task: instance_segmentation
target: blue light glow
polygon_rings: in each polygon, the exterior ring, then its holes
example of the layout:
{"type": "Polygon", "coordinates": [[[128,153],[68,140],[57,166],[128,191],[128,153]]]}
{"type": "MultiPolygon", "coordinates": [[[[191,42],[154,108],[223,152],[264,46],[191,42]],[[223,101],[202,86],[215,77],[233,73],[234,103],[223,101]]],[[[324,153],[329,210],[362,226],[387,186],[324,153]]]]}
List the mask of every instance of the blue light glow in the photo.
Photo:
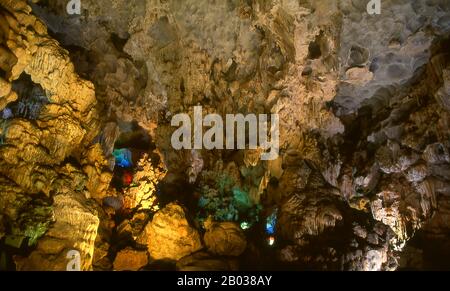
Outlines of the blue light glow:
{"type": "Polygon", "coordinates": [[[126,149],[115,149],[113,152],[114,158],[115,156],[115,161],[116,165],[122,168],[127,168],[132,167],[132,154],[130,150],[126,149]]]}
{"type": "Polygon", "coordinates": [[[274,234],[276,230],[277,214],[277,209],[275,209],[272,213],[272,214],[267,217],[266,222],[266,233],[270,235],[272,235],[274,234]]]}

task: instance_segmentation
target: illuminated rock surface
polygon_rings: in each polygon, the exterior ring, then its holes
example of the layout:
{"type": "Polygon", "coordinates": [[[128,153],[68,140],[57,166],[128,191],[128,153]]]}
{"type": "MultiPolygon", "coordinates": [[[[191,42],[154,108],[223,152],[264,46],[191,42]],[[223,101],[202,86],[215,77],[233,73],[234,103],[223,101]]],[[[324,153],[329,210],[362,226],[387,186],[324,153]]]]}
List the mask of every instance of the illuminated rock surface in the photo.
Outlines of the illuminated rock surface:
{"type": "Polygon", "coordinates": [[[199,232],[191,226],[190,226],[183,208],[176,204],[169,204],[155,214],[152,220],[145,228],[143,234],[146,236],[149,254],[152,258],[158,260],[177,260],[202,248],[199,232]]]}
{"type": "Polygon", "coordinates": [[[423,1],[383,0],[381,15],[367,15],[366,1],[296,1],[292,0],[244,1],[172,0],[164,1],[82,0],[82,15],[67,16],[65,0],[36,1],[0,0],[0,254],[4,263],[0,269],[35,270],[66,270],[69,250],[80,252],[80,270],[161,269],[160,261],[168,262],[169,268],[181,270],[291,269],[348,270],[450,269],[450,54],[450,7],[447,0],[423,1]],[[203,105],[203,112],[220,114],[277,113],[280,118],[280,156],[274,161],[261,161],[259,150],[175,150],[171,145],[171,118],[178,113],[192,114],[194,105],[203,105]],[[274,233],[266,234],[266,218],[278,208],[274,233]],[[127,149],[127,163],[118,163],[114,152],[127,149]],[[215,220],[204,224],[209,215],[215,220]]]}
{"type": "Polygon", "coordinates": [[[147,264],[148,260],[146,251],[137,251],[130,249],[124,249],[118,253],[114,261],[114,270],[121,271],[136,271],[147,264]]]}

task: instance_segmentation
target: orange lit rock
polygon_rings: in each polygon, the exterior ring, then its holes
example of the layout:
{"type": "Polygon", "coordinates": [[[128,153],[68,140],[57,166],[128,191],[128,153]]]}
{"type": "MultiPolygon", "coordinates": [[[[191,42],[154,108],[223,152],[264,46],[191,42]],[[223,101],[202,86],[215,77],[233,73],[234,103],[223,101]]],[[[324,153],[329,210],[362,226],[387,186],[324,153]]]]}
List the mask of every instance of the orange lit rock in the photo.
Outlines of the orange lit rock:
{"type": "MultiPolygon", "coordinates": [[[[396,270],[404,243],[414,242],[406,257],[423,255],[421,266],[428,266],[427,258],[440,257],[449,266],[450,194],[450,58],[448,53],[449,13],[447,0],[419,1],[396,0],[387,2],[380,15],[367,15],[364,1],[304,1],[286,0],[252,1],[107,0],[83,1],[83,15],[69,17],[66,10],[67,0],[0,0],[0,239],[18,244],[35,235],[37,243],[27,257],[14,256],[17,270],[62,270],[66,268],[68,250],[79,250],[82,270],[130,269],[137,270],[146,264],[144,258],[176,261],[178,270],[235,270],[239,261],[256,268],[274,268],[286,263],[289,268],[364,270],[396,270]],[[195,105],[201,105],[208,114],[280,114],[280,155],[276,161],[260,161],[261,150],[175,150],[171,145],[171,118],[178,113],[191,113],[195,105]],[[198,198],[207,195],[221,213],[234,212],[233,196],[223,197],[223,192],[232,192],[234,188],[245,189],[252,202],[261,206],[259,223],[263,223],[268,210],[278,207],[276,233],[269,237],[257,237],[255,228],[246,230],[247,239],[234,222],[216,222],[206,226],[203,251],[201,237],[190,218],[204,218],[198,198]],[[111,183],[114,148],[123,142],[121,135],[133,134],[134,123],[145,130],[147,139],[129,139],[126,147],[133,151],[133,167],[128,169],[124,188],[111,183]],[[35,104],[19,89],[24,78],[29,79],[28,89],[39,86],[49,101],[41,109],[36,120],[13,112],[18,100],[28,111],[35,104]],[[35,231],[38,207],[34,202],[45,198],[52,215],[43,222],[52,223],[35,231]],[[28,236],[12,233],[16,225],[24,226],[28,236]],[[178,200],[188,207],[183,209],[176,201],[159,211],[160,204],[178,200]],[[273,250],[268,252],[266,239],[274,239],[273,250]],[[130,247],[148,247],[147,255],[130,247]],[[124,248],[113,262],[109,256],[124,248]],[[410,239],[419,234],[419,243],[410,239]]],[[[241,213],[232,220],[249,220],[241,213]]]]}
{"type": "Polygon", "coordinates": [[[162,164],[157,165],[153,165],[152,160],[146,153],[139,161],[137,166],[137,170],[133,177],[133,182],[135,185],[126,189],[124,195],[124,207],[128,209],[145,210],[157,211],[159,208],[156,195],[156,186],[164,177],[166,173],[162,164]]]}
{"type": "MultiPolygon", "coordinates": [[[[50,103],[42,107],[40,114],[35,121],[22,118],[13,118],[8,121],[7,128],[2,134],[2,140],[9,146],[0,148],[0,175],[9,178],[7,185],[14,183],[18,189],[22,189],[29,195],[42,193],[53,199],[54,222],[39,241],[36,247],[27,258],[15,257],[17,270],[65,270],[68,262],[67,253],[72,250],[77,250],[80,255],[80,270],[91,270],[94,246],[99,220],[95,212],[89,205],[83,192],[85,177],[80,169],[65,160],[68,156],[79,157],[84,156],[85,142],[89,143],[97,133],[99,121],[93,84],[80,78],[76,73],[67,51],[48,35],[45,25],[31,13],[31,9],[25,1],[17,1],[1,0],[0,25],[0,65],[8,81],[18,80],[22,74],[28,74],[33,82],[40,85],[45,91],[50,103]]],[[[0,97],[1,110],[9,103],[17,99],[17,95],[12,91],[0,97]]],[[[14,206],[7,214],[12,215],[21,209],[20,196],[10,197],[14,206]]],[[[2,95],[11,89],[1,78],[0,85],[2,95]]]]}
{"type": "Polygon", "coordinates": [[[112,174],[108,167],[108,162],[105,157],[102,151],[100,144],[97,143],[88,149],[86,153],[86,158],[82,161],[83,169],[87,176],[88,180],[86,186],[89,191],[91,197],[97,199],[101,199],[106,196],[106,192],[108,188],[112,178],[112,174]]]}
{"type": "Polygon", "coordinates": [[[116,257],[114,261],[113,266],[114,270],[119,271],[136,271],[148,264],[147,251],[137,251],[130,248],[127,248],[117,253],[116,257]]]}
{"type": "Polygon", "coordinates": [[[164,259],[171,260],[177,260],[202,248],[200,236],[197,230],[190,226],[186,216],[185,210],[179,204],[171,203],[159,211],[154,215],[153,219],[145,228],[138,241],[146,241],[150,255],[153,259],[160,260],[164,259]]]}

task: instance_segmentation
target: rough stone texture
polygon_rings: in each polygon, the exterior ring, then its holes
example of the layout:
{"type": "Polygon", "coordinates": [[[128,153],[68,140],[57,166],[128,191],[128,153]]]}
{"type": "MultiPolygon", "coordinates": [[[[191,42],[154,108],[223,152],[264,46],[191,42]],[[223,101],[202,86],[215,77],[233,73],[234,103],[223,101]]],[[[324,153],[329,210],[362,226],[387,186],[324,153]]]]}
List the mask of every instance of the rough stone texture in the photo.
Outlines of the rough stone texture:
{"type": "Polygon", "coordinates": [[[124,207],[126,208],[138,210],[151,210],[155,212],[160,209],[157,203],[156,191],[156,187],[159,181],[163,179],[166,173],[162,165],[153,165],[152,160],[146,153],[138,162],[136,174],[135,172],[133,183],[136,185],[126,190],[124,194],[124,207]]]}
{"type": "MultiPolygon", "coordinates": [[[[23,211],[25,203],[34,195],[41,193],[51,197],[54,201],[52,207],[54,223],[38,235],[40,239],[34,251],[26,258],[17,258],[16,262],[18,270],[66,270],[68,250],[76,250],[80,252],[82,270],[90,270],[99,219],[89,206],[82,190],[87,179],[82,170],[64,160],[71,155],[77,156],[83,160],[84,143],[89,143],[95,134],[97,123],[96,99],[93,84],[81,79],[75,72],[67,51],[61,48],[56,41],[48,37],[45,25],[30,13],[32,9],[22,1],[1,1],[2,41],[0,45],[2,52],[2,69],[6,74],[7,82],[12,82],[27,73],[35,83],[40,84],[48,96],[50,103],[43,108],[39,117],[35,121],[18,118],[7,119],[2,126],[2,145],[0,149],[0,173],[6,193],[11,193],[5,197],[7,207],[5,219],[15,221],[14,215],[23,211]]],[[[10,87],[2,77],[2,109],[10,102],[18,98],[8,93],[10,87]]]]}
{"type": "MultiPolygon", "coordinates": [[[[36,240],[38,244],[29,257],[17,260],[19,269],[62,269],[65,249],[73,248],[82,240],[88,241],[81,248],[84,269],[89,269],[94,247],[94,262],[105,269],[112,268],[107,255],[135,243],[147,245],[152,258],[178,260],[178,269],[233,269],[227,260],[202,252],[189,255],[201,247],[199,232],[185,219],[188,214],[195,218],[199,191],[216,198],[224,191],[245,190],[252,203],[264,205],[260,217],[269,209],[278,208],[276,242],[271,250],[261,247],[261,235],[246,235],[247,249],[238,259],[248,266],[263,262],[260,268],[371,270],[393,270],[397,268],[449,268],[450,164],[450,71],[449,66],[450,8],[447,0],[422,1],[383,0],[381,15],[367,15],[365,1],[285,0],[249,1],[163,0],[83,0],[82,16],[66,17],[66,0],[34,1],[30,8],[23,0],[0,0],[0,234],[0,239],[9,241],[14,236],[36,240]],[[171,117],[178,113],[193,114],[193,105],[202,105],[205,113],[278,113],[280,117],[280,157],[274,161],[260,161],[260,150],[218,151],[197,150],[176,151],[171,146],[171,117]],[[161,164],[148,153],[133,172],[137,187],[119,191],[110,186],[113,167],[111,153],[123,122],[137,122],[151,137],[152,146],[159,155],[161,164]],[[43,106],[36,121],[12,116],[8,108],[23,97],[15,87],[27,75],[44,90],[49,102],[43,106]],[[155,214],[151,223],[146,223],[158,206],[158,199],[184,201],[186,211],[177,204],[170,204],[155,214]],[[104,197],[123,198],[125,211],[100,204],[104,197]],[[34,224],[28,218],[42,208],[47,210],[34,224]],[[118,242],[106,234],[113,229],[125,239],[118,242]],[[224,174],[229,183],[219,190],[224,174]],[[77,213],[86,220],[77,221],[71,217],[77,213]],[[58,39],[49,38],[47,30],[58,39]]],[[[212,252],[223,253],[231,248],[227,228],[219,227],[221,235],[210,237],[215,231],[206,231],[205,243],[212,252]]],[[[243,247],[243,235],[239,233],[230,237],[238,237],[243,247]]]]}
{"type": "Polygon", "coordinates": [[[301,244],[304,236],[316,236],[318,235],[328,228],[334,227],[342,219],[342,215],[333,202],[327,199],[334,198],[315,193],[307,197],[298,195],[294,195],[282,206],[279,220],[281,233],[288,237],[291,236],[291,239],[296,240],[301,244]]]}
{"type": "Polygon", "coordinates": [[[244,252],[247,245],[245,235],[238,225],[234,223],[228,222],[217,223],[210,221],[206,221],[205,226],[206,232],[204,236],[204,241],[206,246],[210,252],[218,255],[227,256],[240,256],[244,252]]]}
{"type": "Polygon", "coordinates": [[[30,256],[26,258],[18,258],[16,262],[18,270],[54,270],[62,271],[66,270],[69,260],[66,254],[71,250],[75,250],[79,252],[81,261],[80,270],[91,270],[95,239],[97,235],[97,229],[99,225],[99,219],[87,207],[83,205],[83,197],[74,197],[76,194],[59,195],[54,198],[54,214],[56,221],[55,223],[38,243],[36,250],[32,252],[30,256]]]}
{"type": "Polygon", "coordinates": [[[148,263],[147,253],[144,251],[138,251],[128,248],[117,253],[113,266],[114,270],[119,271],[137,271],[148,263]]]}
{"type": "Polygon", "coordinates": [[[202,245],[198,231],[189,225],[189,223],[186,218],[185,210],[179,205],[171,203],[156,213],[151,222],[147,224],[142,234],[143,238],[139,241],[146,241],[151,258],[158,260],[178,260],[185,256],[197,251],[202,248],[202,245]]]}

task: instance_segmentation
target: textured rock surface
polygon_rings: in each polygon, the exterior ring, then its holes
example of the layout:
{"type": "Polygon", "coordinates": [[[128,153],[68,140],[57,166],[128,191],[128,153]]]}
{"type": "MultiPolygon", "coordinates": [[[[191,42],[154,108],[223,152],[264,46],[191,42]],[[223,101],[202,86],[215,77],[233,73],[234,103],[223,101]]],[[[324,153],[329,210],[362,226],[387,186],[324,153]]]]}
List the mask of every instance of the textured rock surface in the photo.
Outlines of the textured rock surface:
{"type": "Polygon", "coordinates": [[[82,15],[67,17],[65,0],[40,1],[0,0],[0,221],[0,243],[19,248],[26,242],[32,248],[26,256],[7,253],[21,270],[65,269],[67,250],[80,250],[83,270],[122,268],[144,264],[144,252],[128,263],[125,251],[147,246],[149,258],[178,261],[175,268],[182,270],[272,269],[382,270],[450,268],[449,238],[450,196],[450,7],[447,0],[420,1],[383,0],[381,15],[367,15],[366,1],[285,0],[247,1],[170,0],[166,1],[82,0],[82,15]],[[278,113],[280,118],[280,157],[275,161],[260,161],[260,150],[174,150],[169,142],[172,132],[171,117],[178,113],[192,113],[194,105],[202,105],[205,113],[278,113]],[[137,131],[130,124],[136,124],[149,136],[147,140],[135,139],[125,147],[133,147],[133,168],[120,172],[111,154],[123,136],[137,131]],[[273,209],[278,209],[272,247],[267,246],[264,221],[273,209]],[[211,215],[217,222],[202,229],[202,222],[211,215]],[[119,187],[126,175],[132,182],[125,187],[119,187]],[[252,229],[241,232],[236,225],[246,225],[252,229]],[[201,233],[208,251],[202,251],[201,233]],[[235,256],[235,261],[216,255],[235,256]]]}
{"type": "Polygon", "coordinates": [[[185,210],[179,205],[171,203],[159,211],[154,215],[153,219],[145,228],[142,234],[147,243],[150,255],[153,259],[160,260],[177,260],[202,248],[202,244],[200,240],[200,236],[197,230],[190,226],[185,214],[185,210]]]}
{"type": "Polygon", "coordinates": [[[148,157],[148,155],[144,155],[139,162],[137,166],[137,170],[134,176],[134,181],[135,186],[128,189],[124,194],[124,207],[137,210],[149,210],[156,211],[160,209],[157,203],[156,191],[156,187],[159,181],[163,179],[165,175],[165,171],[162,165],[153,166],[151,158],[148,157]]]}
{"type": "Polygon", "coordinates": [[[137,271],[148,263],[147,253],[144,251],[138,251],[131,249],[127,248],[117,253],[117,255],[114,261],[114,265],[113,266],[114,270],[121,271],[137,271]]]}
{"type": "MultiPolygon", "coordinates": [[[[1,68],[6,73],[7,81],[12,82],[27,74],[33,82],[43,87],[50,102],[42,108],[39,116],[34,120],[13,117],[3,121],[2,144],[0,151],[0,174],[8,179],[2,186],[8,194],[6,201],[10,212],[5,219],[14,221],[14,211],[23,211],[24,203],[36,194],[42,193],[54,199],[52,207],[54,224],[48,226],[38,237],[42,236],[33,252],[26,258],[18,258],[16,261],[18,270],[65,270],[68,263],[67,252],[71,250],[79,250],[82,270],[90,270],[99,220],[88,204],[83,192],[84,184],[89,181],[81,169],[64,160],[73,154],[81,160],[85,159],[84,147],[94,136],[98,125],[95,94],[93,84],[81,79],[75,72],[67,51],[60,47],[57,42],[49,37],[45,25],[30,13],[32,9],[21,1],[1,1],[2,34],[6,40],[2,44],[1,49],[7,52],[1,56],[10,60],[1,68]],[[20,194],[23,190],[26,195],[20,194]]],[[[15,100],[17,96],[12,97],[8,84],[6,89],[2,90],[2,103],[6,94],[6,103],[15,100]]],[[[2,78],[2,89],[5,83],[2,78]]]]}
{"type": "Polygon", "coordinates": [[[237,224],[229,222],[216,223],[208,220],[205,224],[206,232],[204,236],[205,244],[209,251],[215,254],[225,256],[238,256],[242,254],[245,250],[247,244],[246,240],[245,235],[241,229],[237,224]]]}

